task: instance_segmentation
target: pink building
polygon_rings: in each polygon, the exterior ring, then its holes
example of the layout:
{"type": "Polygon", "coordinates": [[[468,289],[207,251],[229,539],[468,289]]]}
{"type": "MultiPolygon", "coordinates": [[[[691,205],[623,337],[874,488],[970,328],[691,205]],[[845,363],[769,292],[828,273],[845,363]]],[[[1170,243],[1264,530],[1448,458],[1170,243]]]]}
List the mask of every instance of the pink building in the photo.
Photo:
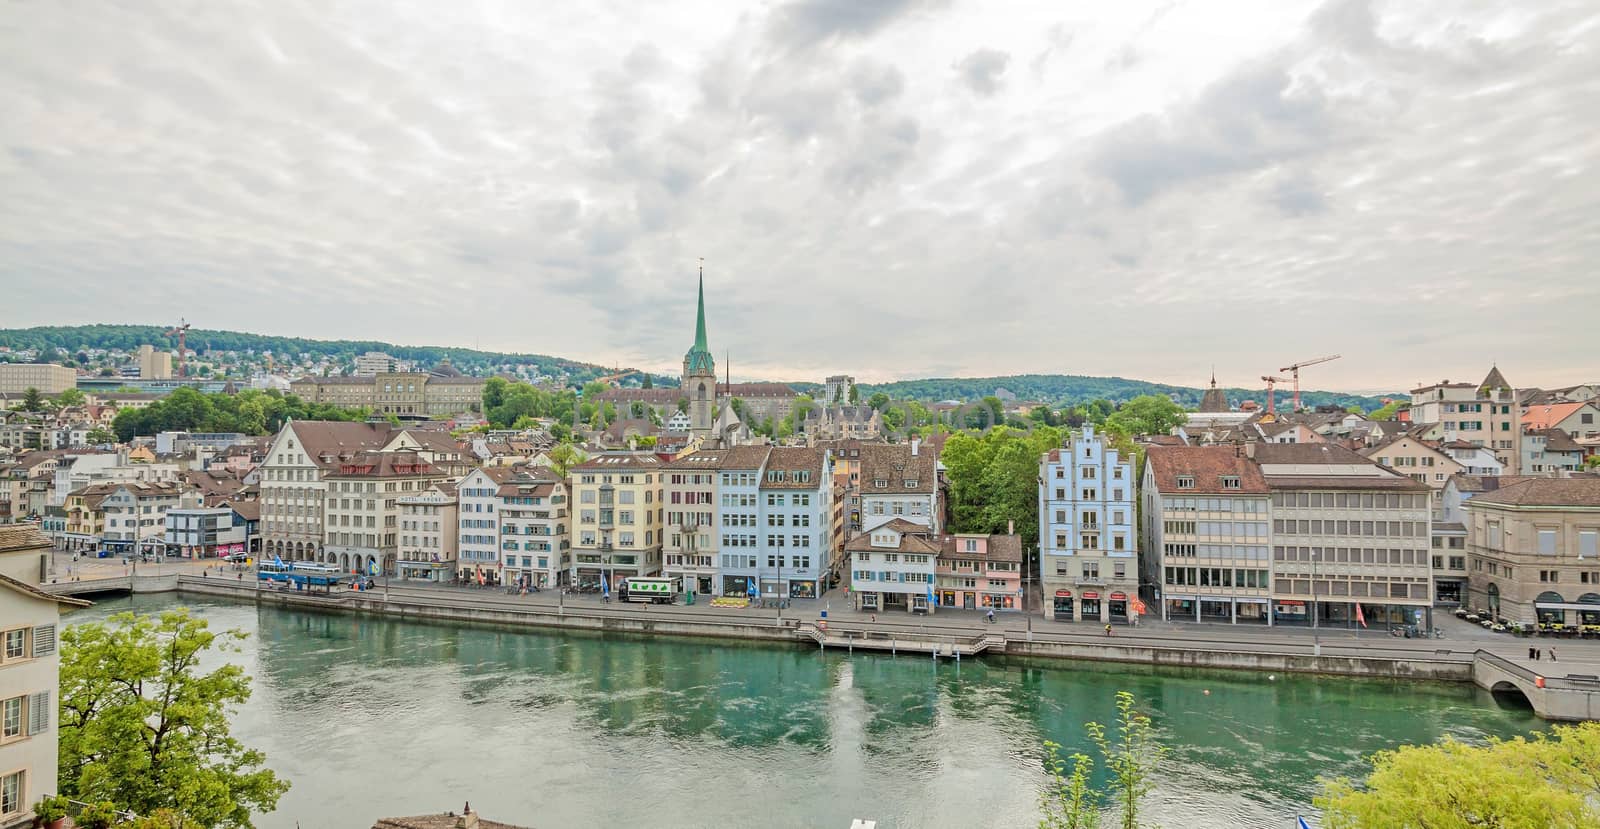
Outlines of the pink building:
{"type": "Polygon", "coordinates": [[[935,593],[938,607],[975,610],[1021,610],[1022,582],[1022,552],[1020,535],[955,534],[940,536],[941,550],[937,558],[935,593]]]}

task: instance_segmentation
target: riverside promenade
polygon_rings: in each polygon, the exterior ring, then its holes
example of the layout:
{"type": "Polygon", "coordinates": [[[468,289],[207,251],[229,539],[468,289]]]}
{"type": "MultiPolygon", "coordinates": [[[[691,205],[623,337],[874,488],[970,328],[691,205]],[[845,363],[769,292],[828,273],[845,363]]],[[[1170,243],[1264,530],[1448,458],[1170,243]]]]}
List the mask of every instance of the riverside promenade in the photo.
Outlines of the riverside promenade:
{"type": "Polygon", "coordinates": [[[1405,639],[1386,632],[1150,622],[1115,628],[1109,637],[1099,625],[1059,623],[1016,612],[999,614],[992,625],[977,611],[941,610],[932,616],[864,613],[847,608],[841,590],[810,600],[794,600],[787,609],[635,604],[604,601],[597,595],[563,595],[553,590],[518,596],[496,589],[395,582],[367,591],[343,590],[328,595],[278,590],[255,581],[253,572],[224,567],[206,571],[115,577],[46,585],[59,593],[171,591],[330,612],[366,613],[433,622],[540,627],[649,636],[698,636],[785,644],[829,650],[870,651],[953,660],[984,655],[1100,661],[1167,667],[1246,670],[1265,674],[1304,673],[1380,678],[1472,682],[1494,692],[1515,692],[1528,699],[1537,714],[1552,719],[1600,719],[1600,641],[1525,639],[1490,633],[1447,616],[1444,639],[1405,639]],[[1531,647],[1540,647],[1542,660],[1529,659],[1531,647]],[[1550,647],[1560,656],[1551,662],[1550,647]]]}

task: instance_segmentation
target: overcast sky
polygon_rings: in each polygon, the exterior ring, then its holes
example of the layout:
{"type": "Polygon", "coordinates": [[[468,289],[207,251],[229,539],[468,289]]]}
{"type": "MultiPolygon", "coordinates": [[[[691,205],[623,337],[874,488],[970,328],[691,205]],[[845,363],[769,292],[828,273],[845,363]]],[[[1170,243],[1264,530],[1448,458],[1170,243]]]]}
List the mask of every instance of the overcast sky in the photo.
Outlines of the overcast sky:
{"type": "Polygon", "coordinates": [[[542,3],[517,0],[153,0],[136,3],[10,0],[0,13],[0,326],[175,321],[265,333],[529,351],[675,372],[693,334],[695,264],[705,257],[711,348],[738,376],[811,381],[841,371],[866,379],[1035,372],[1118,375],[1196,385],[1209,375],[1242,387],[1292,361],[1338,352],[1344,359],[1305,372],[1309,387],[1370,390],[1444,379],[1478,381],[1495,360],[1515,384],[1548,386],[1600,379],[1600,3],[1582,2],[1040,2],[869,0],[542,3]]]}

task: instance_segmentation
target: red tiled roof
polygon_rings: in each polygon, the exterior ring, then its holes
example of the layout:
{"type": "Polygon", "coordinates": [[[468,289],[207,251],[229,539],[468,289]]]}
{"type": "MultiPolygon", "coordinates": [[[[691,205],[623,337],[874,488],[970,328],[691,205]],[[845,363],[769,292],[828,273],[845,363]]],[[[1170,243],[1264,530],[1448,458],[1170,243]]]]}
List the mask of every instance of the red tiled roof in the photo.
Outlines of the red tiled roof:
{"type": "Polygon", "coordinates": [[[1153,446],[1148,449],[1146,457],[1157,488],[1164,496],[1188,493],[1219,494],[1251,494],[1266,495],[1270,491],[1258,465],[1246,457],[1241,457],[1237,448],[1228,446],[1188,447],[1153,446]],[[1238,477],[1239,487],[1225,488],[1222,481],[1224,476],[1238,477]],[[1183,476],[1192,477],[1192,486],[1180,488],[1177,479],[1183,476]]]}

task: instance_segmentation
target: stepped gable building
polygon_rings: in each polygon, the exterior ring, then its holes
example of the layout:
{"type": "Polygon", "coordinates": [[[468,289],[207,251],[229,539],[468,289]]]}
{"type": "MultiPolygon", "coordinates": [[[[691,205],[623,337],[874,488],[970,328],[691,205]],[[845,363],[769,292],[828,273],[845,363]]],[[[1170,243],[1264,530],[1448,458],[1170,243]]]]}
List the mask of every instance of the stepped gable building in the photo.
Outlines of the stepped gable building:
{"type": "Polygon", "coordinates": [[[749,417],[758,423],[767,418],[777,421],[789,415],[799,394],[787,385],[780,383],[737,383],[717,381],[715,361],[708,346],[702,273],[698,293],[695,341],[684,357],[680,388],[614,388],[599,394],[598,401],[613,403],[622,416],[636,402],[653,406],[664,419],[677,412],[680,401],[686,400],[690,434],[706,440],[727,440],[746,426],[731,411],[732,399],[742,400],[749,417]]]}

